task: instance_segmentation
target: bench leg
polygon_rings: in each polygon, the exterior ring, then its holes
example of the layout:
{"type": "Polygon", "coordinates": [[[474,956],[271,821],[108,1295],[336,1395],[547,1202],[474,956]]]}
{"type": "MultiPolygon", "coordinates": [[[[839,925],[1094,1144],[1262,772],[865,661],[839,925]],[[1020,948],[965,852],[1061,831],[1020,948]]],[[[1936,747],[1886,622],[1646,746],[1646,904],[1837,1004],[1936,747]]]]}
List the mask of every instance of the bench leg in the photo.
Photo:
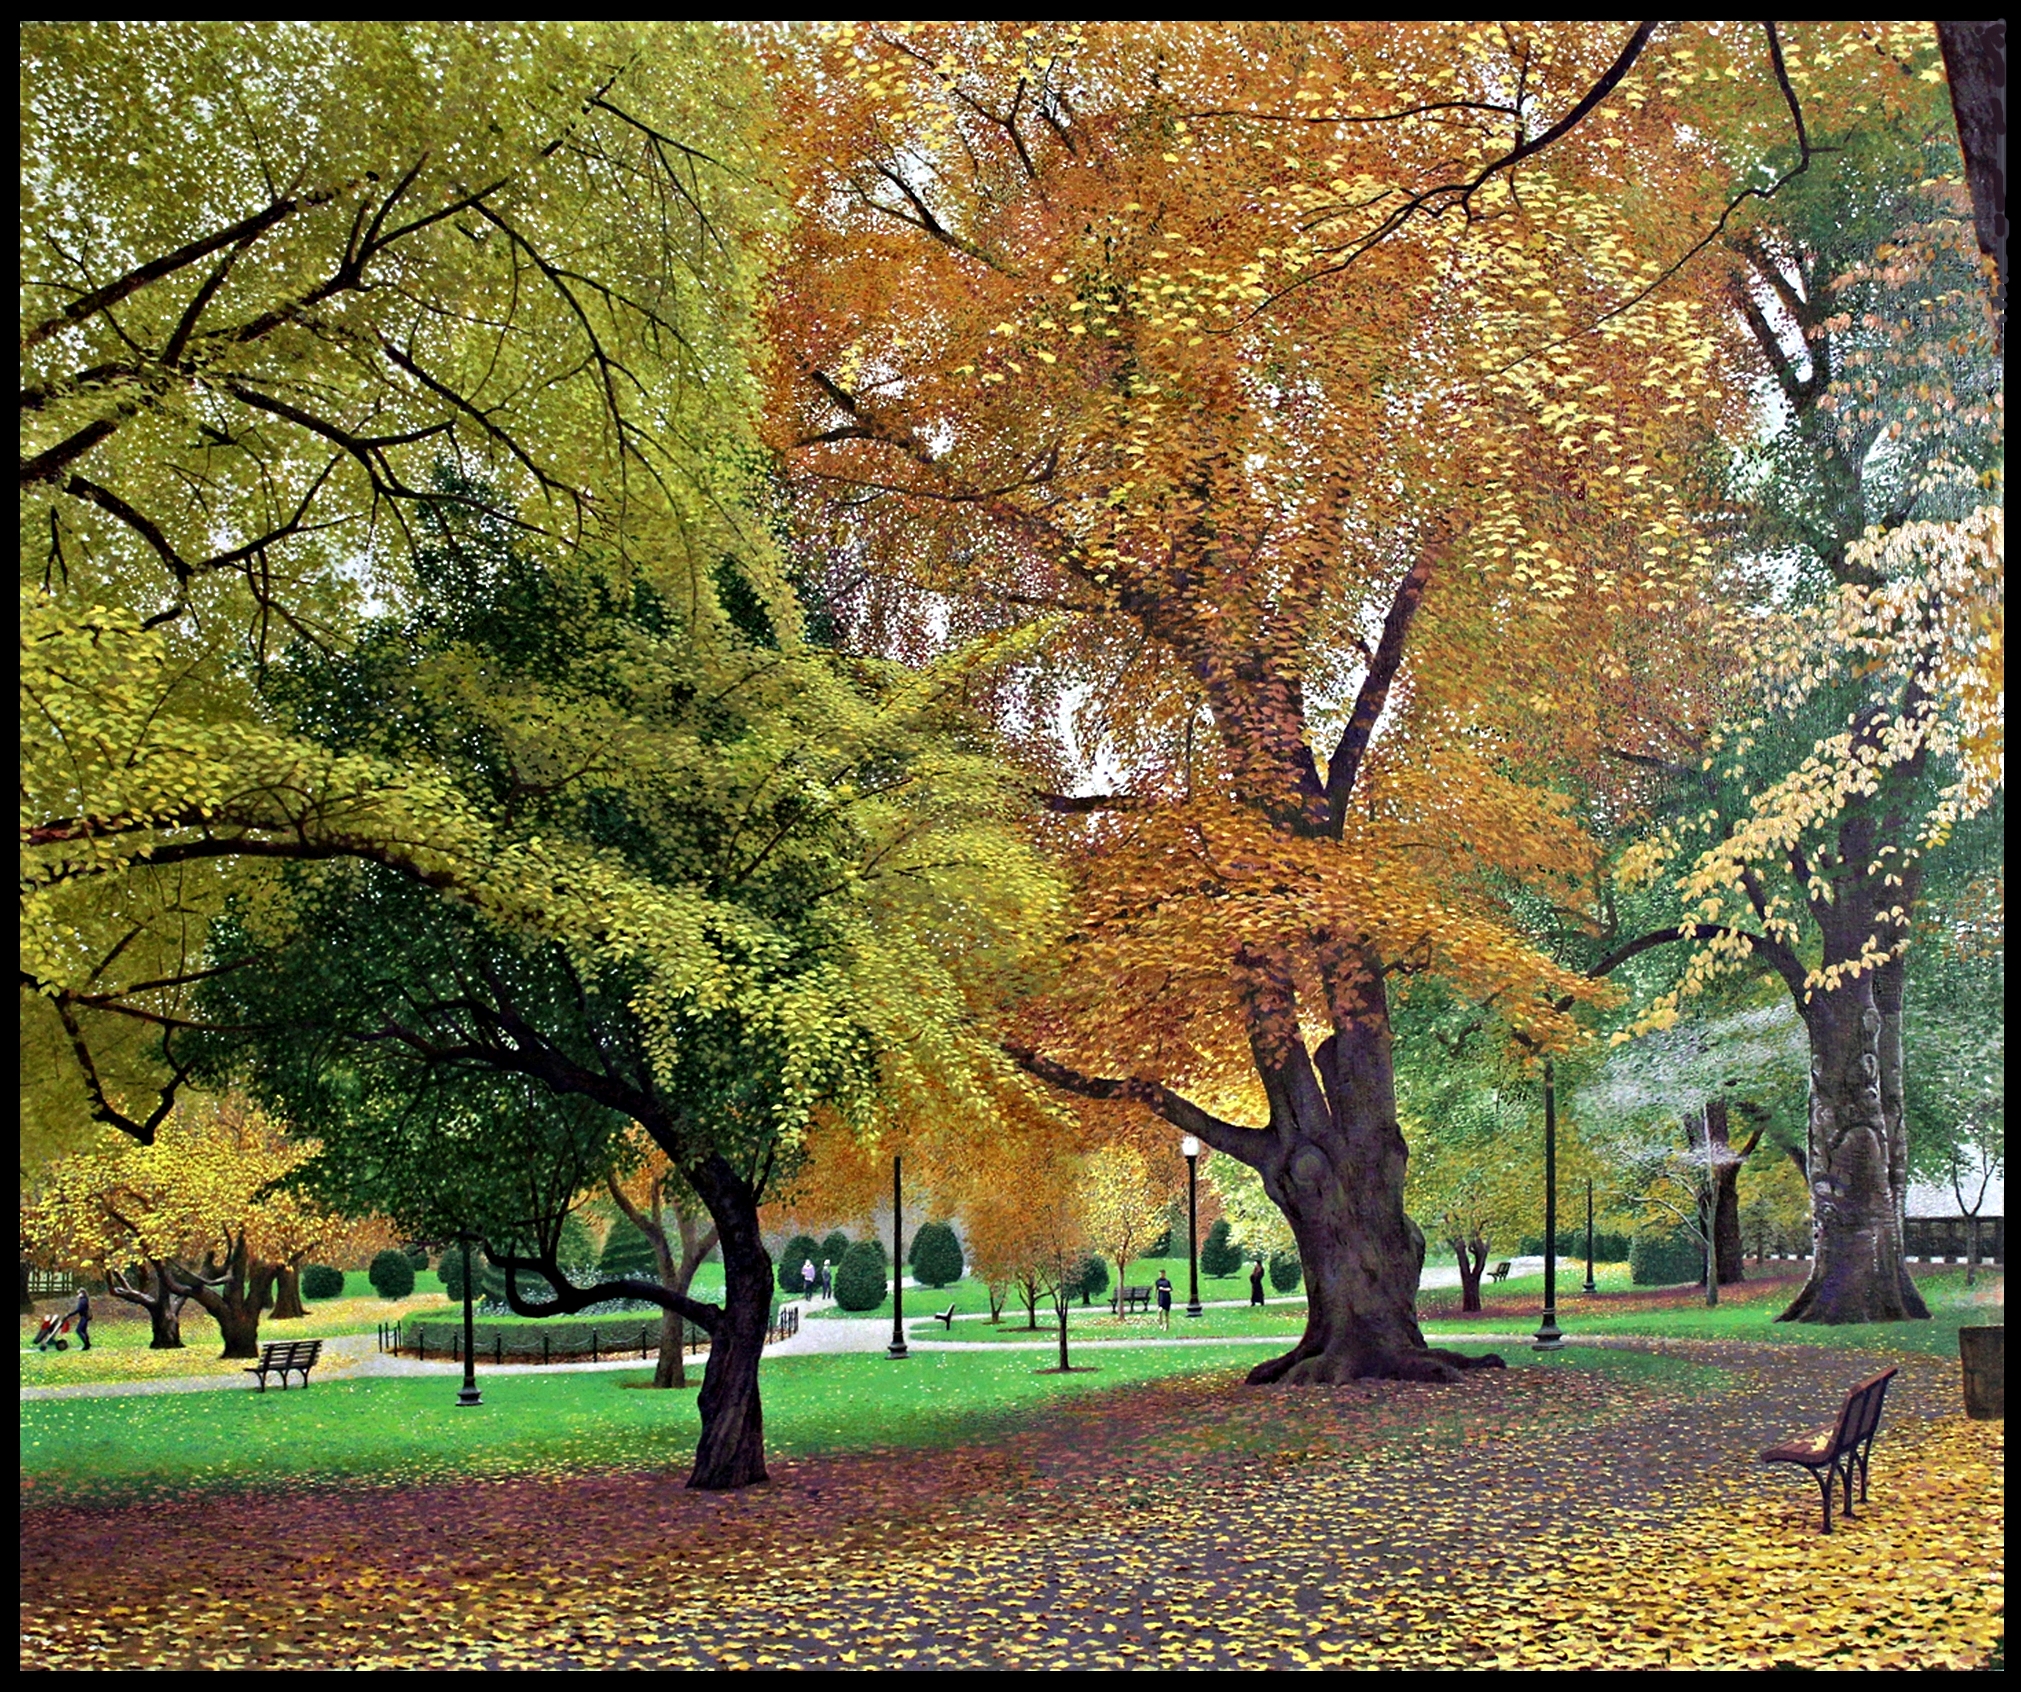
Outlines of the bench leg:
{"type": "Polygon", "coordinates": [[[1821,1470],[1815,1469],[1811,1471],[1814,1479],[1820,1484],[1822,1503],[1822,1532],[1828,1536],[1832,1531],[1832,1500],[1836,1474],[1830,1465],[1821,1470]]]}

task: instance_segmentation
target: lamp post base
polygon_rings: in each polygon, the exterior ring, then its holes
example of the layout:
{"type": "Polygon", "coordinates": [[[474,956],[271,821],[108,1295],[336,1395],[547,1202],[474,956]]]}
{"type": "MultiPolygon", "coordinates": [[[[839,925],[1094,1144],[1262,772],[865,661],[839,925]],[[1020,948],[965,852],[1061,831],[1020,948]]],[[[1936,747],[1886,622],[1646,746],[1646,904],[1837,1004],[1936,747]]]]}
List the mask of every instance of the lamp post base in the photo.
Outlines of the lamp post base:
{"type": "Polygon", "coordinates": [[[1190,1318],[1199,1318],[1205,1313],[1202,1305],[1196,1302],[1191,1302],[1185,1308],[1185,1315],[1190,1318]]]}
{"type": "Polygon", "coordinates": [[[1597,1294],[1597,1287],[1593,1278],[1588,1277],[1583,1284],[1583,1292],[1589,1295],[1597,1294]]]}
{"type": "Polygon", "coordinates": [[[467,1386],[459,1390],[456,1407],[461,1408],[474,1407],[482,1404],[481,1392],[473,1386],[467,1386]]]}
{"type": "Polygon", "coordinates": [[[1555,1308],[1546,1308],[1540,1327],[1536,1334],[1533,1349],[1541,1351],[1551,1351],[1563,1348],[1564,1340],[1556,1322],[1555,1308]]]}
{"type": "Polygon", "coordinates": [[[909,1357],[909,1348],[902,1342],[898,1342],[887,1347],[887,1357],[894,1360],[903,1359],[909,1357]]]}

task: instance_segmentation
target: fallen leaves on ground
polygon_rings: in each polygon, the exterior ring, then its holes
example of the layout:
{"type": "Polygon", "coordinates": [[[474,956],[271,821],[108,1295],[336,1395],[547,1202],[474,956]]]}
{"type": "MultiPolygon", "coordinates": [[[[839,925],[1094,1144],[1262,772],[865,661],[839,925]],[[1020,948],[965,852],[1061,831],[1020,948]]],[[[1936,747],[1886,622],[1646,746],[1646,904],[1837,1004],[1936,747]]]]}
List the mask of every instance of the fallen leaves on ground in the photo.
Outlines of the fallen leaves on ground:
{"type": "Polygon", "coordinates": [[[1071,1400],[990,1446],[775,1463],[773,1485],[733,1495],[690,1494],[667,1476],[600,1476],[187,1499],[110,1510],[35,1508],[23,1516],[23,1666],[687,1667],[746,1666],[1073,1667],[1979,1665],[1999,1633],[2003,1583],[2001,1426],[1956,1419],[1955,1365],[1906,1358],[1875,1455],[1871,1502],[1827,1541],[1817,1533],[1815,1488],[1754,1462],[1758,1448],[1828,1418],[1862,1361],[1846,1351],[1680,1343],[1647,1348],[1691,1367],[1554,1365],[1473,1374],[1455,1388],[1368,1382],[1333,1388],[1241,1389],[1230,1370],[1071,1400]]]}

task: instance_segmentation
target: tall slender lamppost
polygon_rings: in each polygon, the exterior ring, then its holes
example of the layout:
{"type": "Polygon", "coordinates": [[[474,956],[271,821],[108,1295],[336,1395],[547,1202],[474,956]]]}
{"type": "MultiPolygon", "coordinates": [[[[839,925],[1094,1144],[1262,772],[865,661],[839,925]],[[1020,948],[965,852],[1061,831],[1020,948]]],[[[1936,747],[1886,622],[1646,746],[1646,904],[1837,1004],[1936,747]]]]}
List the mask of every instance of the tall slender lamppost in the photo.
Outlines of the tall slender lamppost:
{"type": "Polygon", "coordinates": [[[1586,1182],[1586,1275],[1583,1291],[1589,1295],[1597,1292],[1594,1270],[1593,1181],[1590,1174],[1586,1182]]]}
{"type": "Polygon", "coordinates": [[[1556,1283],[1555,1097],[1553,1064],[1546,1056],[1543,1071],[1543,1092],[1545,1135],[1545,1283],[1542,1321],[1535,1337],[1534,1350],[1562,1349],[1563,1339],[1557,1324],[1555,1303],[1556,1283]]]}
{"type": "Polygon", "coordinates": [[[900,1176],[901,1159],[895,1153],[893,1161],[893,1189],[894,1211],[893,1234],[893,1287],[894,1309],[892,1336],[886,1355],[892,1359],[903,1359],[909,1356],[903,1328],[902,1305],[902,1289],[904,1262],[902,1246],[902,1210],[900,1176]]]}
{"type": "Polygon", "coordinates": [[[474,1298],[471,1249],[473,1236],[466,1231],[457,1236],[461,1244],[464,1294],[463,1333],[462,1346],[464,1370],[462,1385],[456,1403],[458,1408],[478,1406],[483,1402],[474,1377],[474,1298]]]}
{"type": "Polygon", "coordinates": [[[1189,1298],[1185,1313],[1189,1317],[1199,1318],[1203,1313],[1199,1292],[1197,1260],[1198,1250],[1197,1227],[1197,1163],[1202,1149],[1200,1140],[1188,1134],[1182,1139],[1181,1150],[1188,1164],[1189,1298]]]}

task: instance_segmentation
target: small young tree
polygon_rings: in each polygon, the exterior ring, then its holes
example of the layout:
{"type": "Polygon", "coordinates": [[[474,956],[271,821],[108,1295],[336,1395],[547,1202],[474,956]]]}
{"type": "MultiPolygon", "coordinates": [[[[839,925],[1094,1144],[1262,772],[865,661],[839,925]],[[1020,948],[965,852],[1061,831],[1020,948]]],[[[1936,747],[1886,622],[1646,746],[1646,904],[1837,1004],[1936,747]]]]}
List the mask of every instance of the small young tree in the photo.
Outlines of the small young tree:
{"type": "Polygon", "coordinates": [[[1202,1274],[1212,1278],[1225,1278],[1235,1275],[1241,1268],[1245,1260],[1243,1250],[1232,1240],[1232,1223],[1224,1216],[1212,1224],[1200,1251],[1200,1269],[1202,1274]]]}
{"type": "Polygon", "coordinates": [[[1052,1303],[1056,1320],[1059,1373],[1069,1372],[1068,1313],[1091,1244],[1086,1219],[1090,1186],[1064,1178],[1048,1182],[1044,1198],[1032,1206],[1033,1234],[1033,1275],[1052,1303]]]}
{"type": "Polygon", "coordinates": [[[1154,1189],[1144,1155],[1133,1146],[1119,1144],[1103,1148],[1087,1160],[1080,1178],[1082,1184],[1081,1213],[1088,1240],[1115,1265],[1119,1290],[1126,1282],[1128,1263],[1141,1254],[1163,1225],[1163,1198],[1154,1189]]]}

